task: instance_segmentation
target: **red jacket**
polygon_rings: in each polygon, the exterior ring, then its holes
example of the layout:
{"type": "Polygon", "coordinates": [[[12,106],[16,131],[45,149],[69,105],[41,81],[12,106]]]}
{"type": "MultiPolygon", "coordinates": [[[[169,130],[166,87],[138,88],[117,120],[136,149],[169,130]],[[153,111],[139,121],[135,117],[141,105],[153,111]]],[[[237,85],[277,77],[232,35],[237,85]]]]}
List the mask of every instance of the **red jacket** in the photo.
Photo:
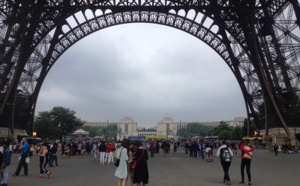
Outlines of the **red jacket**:
{"type": "Polygon", "coordinates": [[[254,150],[254,146],[253,148],[250,144],[249,146],[245,143],[241,143],[239,147],[242,153],[241,155],[242,159],[245,159],[244,156],[245,153],[248,155],[252,157],[252,153],[254,150]]]}

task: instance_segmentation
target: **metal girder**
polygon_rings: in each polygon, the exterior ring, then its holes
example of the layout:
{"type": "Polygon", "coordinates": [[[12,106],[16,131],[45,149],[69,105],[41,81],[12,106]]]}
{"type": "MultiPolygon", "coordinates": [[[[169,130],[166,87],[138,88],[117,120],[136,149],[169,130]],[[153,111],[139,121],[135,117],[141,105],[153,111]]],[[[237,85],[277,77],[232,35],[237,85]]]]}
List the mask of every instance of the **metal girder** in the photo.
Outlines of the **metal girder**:
{"type": "MultiPolygon", "coordinates": [[[[38,1],[31,0],[23,1],[12,0],[10,1],[0,0],[0,89],[1,95],[0,116],[5,108],[4,104],[15,100],[14,93],[19,89],[30,98],[30,103],[26,105],[27,113],[34,112],[36,100],[41,86],[48,72],[60,56],[70,47],[84,37],[96,31],[113,25],[137,22],[150,22],[170,26],[188,33],[203,41],[220,55],[235,75],[240,85],[251,115],[255,114],[253,108],[261,106],[266,98],[261,91],[266,85],[262,85],[262,75],[266,77],[266,82],[279,102],[283,101],[281,95],[283,90],[293,90],[299,96],[299,39],[296,33],[300,30],[297,26],[296,14],[288,0],[251,1],[241,0],[198,0],[194,1],[184,0],[171,0],[167,1],[155,0],[116,0],[112,1],[98,0],[60,0],[38,1]],[[258,74],[258,67],[254,64],[253,51],[247,30],[252,26],[257,34],[258,44],[261,48],[260,53],[262,62],[263,74],[258,74]],[[254,22],[248,21],[247,14],[253,14],[254,22]],[[253,10],[249,8],[250,2],[254,3],[253,10]],[[278,87],[282,88],[280,93],[278,87]]],[[[275,107],[283,108],[277,103],[275,107]]]]}

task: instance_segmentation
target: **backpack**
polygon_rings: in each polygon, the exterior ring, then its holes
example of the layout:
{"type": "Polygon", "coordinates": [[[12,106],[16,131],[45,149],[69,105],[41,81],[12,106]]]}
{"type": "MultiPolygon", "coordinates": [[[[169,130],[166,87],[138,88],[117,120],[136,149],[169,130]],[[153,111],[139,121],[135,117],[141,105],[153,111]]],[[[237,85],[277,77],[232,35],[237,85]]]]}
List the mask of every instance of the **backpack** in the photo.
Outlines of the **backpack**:
{"type": "Polygon", "coordinates": [[[231,162],[232,157],[229,151],[228,147],[224,148],[223,147],[221,157],[221,161],[230,162],[231,162]]]}

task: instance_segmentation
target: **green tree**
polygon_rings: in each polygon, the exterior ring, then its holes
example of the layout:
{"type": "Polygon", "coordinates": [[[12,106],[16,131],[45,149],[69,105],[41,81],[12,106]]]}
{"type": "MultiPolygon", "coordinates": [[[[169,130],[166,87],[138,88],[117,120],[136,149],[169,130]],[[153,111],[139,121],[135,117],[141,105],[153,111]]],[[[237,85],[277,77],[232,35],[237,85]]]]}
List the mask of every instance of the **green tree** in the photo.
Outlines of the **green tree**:
{"type": "Polygon", "coordinates": [[[112,124],[110,125],[106,126],[108,127],[103,127],[103,131],[104,135],[106,138],[111,138],[109,139],[114,138],[116,139],[118,131],[118,129],[117,124],[112,124]]]}
{"type": "Polygon", "coordinates": [[[103,136],[104,132],[103,133],[103,128],[98,128],[97,132],[98,136],[103,136]]]}
{"type": "Polygon", "coordinates": [[[243,132],[241,127],[235,127],[232,132],[232,139],[235,140],[241,140],[243,136],[242,134],[243,132]]]}
{"type": "Polygon", "coordinates": [[[203,125],[199,123],[190,123],[184,128],[177,131],[177,134],[182,137],[191,137],[198,136],[203,137],[211,135],[213,130],[213,127],[203,125]]]}
{"type": "Polygon", "coordinates": [[[96,127],[86,126],[82,126],[81,129],[86,131],[89,132],[89,136],[92,137],[93,137],[98,135],[97,130],[101,127],[96,127]]]}
{"type": "Polygon", "coordinates": [[[218,124],[218,126],[214,128],[213,132],[213,136],[214,135],[218,136],[221,131],[227,131],[231,132],[233,128],[231,127],[226,123],[222,121],[221,121],[219,126],[218,124]]]}
{"type": "Polygon", "coordinates": [[[231,132],[227,130],[222,130],[224,131],[219,132],[218,138],[221,140],[228,140],[232,138],[231,133],[231,132]]]}
{"type": "Polygon", "coordinates": [[[150,129],[146,129],[146,131],[151,132],[155,132],[157,130],[153,128],[148,128],[150,129]]]}
{"type": "Polygon", "coordinates": [[[49,113],[47,112],[41,112],[38,114],[40,115],[35,118],[35,126],[34,128],[36,133],[37,131],[37,136],[42,138],[43,139],[49,138],[50,139],[59,139],[59,133],[60,133],[59,129],[55,124],[53,120],[49,117],[49,113]]]}
{"type": "Polygon", "coordinates": [[[38,116],[35,119],[35,130],[40,137],[42,136],[38,134],[43,134],[45,139],[45,137],[53,139],[55,137],[57,137],[54,139],[60,138],[58,139],[63,140],[63,137],[68,135],[72,133],[83,125],[84,122],[80,119],[75,116],[76,112],[66,108],[60,107],[54,107],[53,109],[48,112],[47,111],[43,112],[40,112],[38,116]],[[54,136],[50,135],[55,132],[55,136],[54,136]],[[46,134],[42,133],[45,132],[46,130],[46,134]]]}

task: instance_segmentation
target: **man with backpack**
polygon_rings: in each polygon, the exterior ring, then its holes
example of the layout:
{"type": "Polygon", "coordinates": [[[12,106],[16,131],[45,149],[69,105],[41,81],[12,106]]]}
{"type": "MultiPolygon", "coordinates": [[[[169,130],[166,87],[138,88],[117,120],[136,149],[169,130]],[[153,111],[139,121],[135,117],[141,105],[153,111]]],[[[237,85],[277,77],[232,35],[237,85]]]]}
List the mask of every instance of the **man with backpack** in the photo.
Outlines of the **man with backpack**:
{"type": "Polygon", "coordinates": [[[217,151],[217,156],[220,157],[221,163],[224,173],[224,180],[225,185],[231,185],[231,183],[229,175],[229,167],[230,167],[233,154],[230,148],[227,146],[226,141],[222,141],[222,144],[217,151]]]}

